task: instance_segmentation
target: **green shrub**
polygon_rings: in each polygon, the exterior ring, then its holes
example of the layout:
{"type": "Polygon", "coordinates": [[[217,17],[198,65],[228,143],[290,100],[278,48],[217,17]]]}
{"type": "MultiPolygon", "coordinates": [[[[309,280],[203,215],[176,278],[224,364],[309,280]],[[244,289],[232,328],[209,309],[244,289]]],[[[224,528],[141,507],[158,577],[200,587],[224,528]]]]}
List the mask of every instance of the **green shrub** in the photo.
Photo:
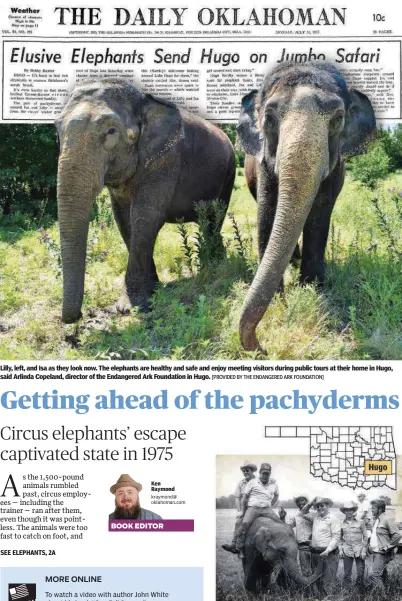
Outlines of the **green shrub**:
{"type": "Polygon", "coordinates": [[[391,160],[379,141],[377,141],[367,154],[362,155],[352,158],[350,165],[350,172],[353,179],[358,181],[371,190],[375,189],[379,181],[385,179],[391,170],[391,160]]]}

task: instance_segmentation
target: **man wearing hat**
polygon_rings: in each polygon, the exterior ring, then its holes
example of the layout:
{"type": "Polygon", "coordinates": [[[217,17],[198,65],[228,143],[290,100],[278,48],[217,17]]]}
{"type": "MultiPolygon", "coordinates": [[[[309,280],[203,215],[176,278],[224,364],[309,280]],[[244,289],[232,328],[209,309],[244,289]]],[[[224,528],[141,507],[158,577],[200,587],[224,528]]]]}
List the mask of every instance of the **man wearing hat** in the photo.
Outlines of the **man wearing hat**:
{"type": "Polygon", "coordinates": [[[386,501],[382,497],[371,501],[371,510],[373,518],[373,525],[369,549],[373,556],[372,571],[370,575],[370,587],[371,591],[375,587],[381,591],[381,596],[384,596],[383,585],[387,584],[388,577],[387,570],[387,565],[393,558],[395,550],[401,538],[401,533],[394,519],[390,516],[386,516],[386,501]]]}
{"type": "Polygon", "coordinates": [[[244,491],[249,481],[255,478],[254,474],[257,470],[257,466],[253,463],[247,460],[240,467],[244,477],[239,482],[236,487],[235,494],[235,504],[237,512],[233,536],[231,544],[223,544],[221,548],[233,553],[239,553],[236,545],[238,532],[241,525],[242,524],[243,514],[241,510],[244,491]]]}
{"type": "Polygon", "coordinates": [[[362,590],[364,582],[365,565],[368,543],[368,536],[364,520],[357,518],[358,504],[352,501],[348,503],[344,503],[340,510],[345,516],[344,520],[341,523],[341,533],[340,558],[343,558],[344,572],[344,584],[349,587],[351,584],[351,578],[354,561],[356,565],[356,585],[362,590]]]}
{"type": "Polygon", "coordinates": [[[160,516],[146,509],[140,508],[139,497],[139,493],[142,489],[142,485],[134,480],[127,474],[122,474],[115,484],[110,488],[110,492],[115,495],[115,511],[109,515],[109,520],[122,519],[155,520],[163,519],[160,516]]]}
{"type": "Polygon", "coordinates": [[[248,529],[253,521],[258,517],[268,517],[275,521],[284,523],[271,508],[277,501],[279,496],[279,490],[276,481],[271,477],[271,465],[268,463],[262,463],[260,467],[259,478],[249,481],[244,491],[241,511],[243,518],[238,530],[236,545],[239,553],[239,557],[243,558],[243,550],[246,536],[248,529]]]}
{"type": "Polygon", "coordinates": [[[294,501],[299,510],[299,511],[294,517],[289,519],[288,524],[294,528],[296,541],[299,549],[299,561],[302,574],[307,577],[311,575],[312,571],[311,566],[311,552],[310,548],[311,544],[312,528],[312,522],[305,519],[301,512],[303,508],[308,502],[308,497],[304,495],[300,495],[294,498],[294,501]]]}
{"type": "Polygon", "coordinates": [[[312,522],[312,539],[311,543],[312,561],[312,566],[314,570],[324,558],[321,578],[317,583],[318,588],[320,593],[324,593],[330,595],[333,591],[339,563],[339,553],[338,548],[341,535],[341,525],[338,519],[328,509],[334,504],[330,498],[315,497],[312,501],[308,503],[302,508],[301,513],[306,520],[312,522]],[[316,510],[315,514],[309,513],[311,508],[316,510]]]}

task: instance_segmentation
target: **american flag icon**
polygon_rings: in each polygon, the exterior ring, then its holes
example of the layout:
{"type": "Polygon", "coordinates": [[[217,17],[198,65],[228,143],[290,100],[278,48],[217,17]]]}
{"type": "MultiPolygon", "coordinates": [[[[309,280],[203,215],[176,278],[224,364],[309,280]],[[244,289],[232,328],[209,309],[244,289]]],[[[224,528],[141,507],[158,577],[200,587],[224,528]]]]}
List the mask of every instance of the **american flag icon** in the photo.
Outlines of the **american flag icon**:
{"type": "Polygon", "coordinates": [[[12,601],[14,601],[29,596],[29,592],[26,584],[22,584],[20,585],[13,587],[15,588],[10,588],[9,591],[12,601]]]}

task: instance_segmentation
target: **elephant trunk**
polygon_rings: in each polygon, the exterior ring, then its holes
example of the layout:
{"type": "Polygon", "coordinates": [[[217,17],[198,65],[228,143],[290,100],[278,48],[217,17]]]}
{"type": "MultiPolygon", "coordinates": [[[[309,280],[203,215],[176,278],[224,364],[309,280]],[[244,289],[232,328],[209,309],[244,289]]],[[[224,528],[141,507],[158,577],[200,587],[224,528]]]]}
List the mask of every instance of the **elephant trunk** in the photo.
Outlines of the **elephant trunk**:
{"type": "Polygon", "coordinates": [[[289,115],[281,127],[275,168],[279,181],[278,203],[270,239],[244,303],[240,319],[240,334],[242,344],[245,350],[260,350],[256,329],[275,293],[295,248],[321,183],[329,172],[328,127],[323,119],[316,115],[312,109],[289,115]]]}
{"type": "Polygon", "coordinates": [[[288,557],[282,558],[282,565],[289,577],[295,582],[303,586],[309,586],[319,578],[322,573],[323,562],[320,560],[313,574],[307,577],[302,575],[298,565],[296,559],[288,557]]]}
{"type": "Polygon", "coordinates": [[[99,171],[87,158],[87,162],[83,164],[77,164],[77,159],[71,159],[70,154],[66,153],[59,158],[57,192],[61,250],[63,273],[63,296],[62,319],[63,323],[71,323],[77,321],[81,316],[81,309],[84,291],[85,265],[90,212],[96,195],[100,192],[103,184],[98,176],[99,171]]]}

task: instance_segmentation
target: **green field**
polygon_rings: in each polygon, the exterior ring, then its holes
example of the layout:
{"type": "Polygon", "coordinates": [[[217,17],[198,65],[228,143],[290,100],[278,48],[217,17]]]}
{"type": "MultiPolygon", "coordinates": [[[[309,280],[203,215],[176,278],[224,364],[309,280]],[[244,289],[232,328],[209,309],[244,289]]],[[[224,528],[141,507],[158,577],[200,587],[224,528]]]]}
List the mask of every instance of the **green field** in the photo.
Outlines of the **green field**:
{"type": "MultiPolygon", "coordinates": [[[[123,288],[127,252],[114,224],[105,194],[98,202],[97,216],[90,228],[83,319],[76,325],[64,325],[60,322],[62,286],[57,222],[39,230],[40,223],[27,221],[20,213],[3,222],[0,232],[0,359],[237,359],[254,358],[256,354],[243,352],[239,342],[238,323],[241,306],[256,267],[256,205],[246,187],[242,171],[238,170],[235,189],[223,230],[226,248],[226,259],[217,264],[204,262],[201,269],[196,265],[200,258],[194,246],[195,227],[188,228],[187,252],[183,248],[183,236],[175,225],[165,226],[159,236],[156,249],[156,263],[162,285],[154,296],[152,313],[143,316],[134,309],[130,315],[120,315],[115,306],[123,288]]],[[[313,286],[299,287],[297,268],[289,267],[286,273],[285,294],[274,299],[259,327],[259,339],[268,354],[260,358],[276,359],[402,359],[402,241],[402,208],[397,190],[402,190],[402,174],[397,173],[384,182],[375,194],[348,180],[335,207],[327,250],[327,283],[322,293],[313,286]]]]}

